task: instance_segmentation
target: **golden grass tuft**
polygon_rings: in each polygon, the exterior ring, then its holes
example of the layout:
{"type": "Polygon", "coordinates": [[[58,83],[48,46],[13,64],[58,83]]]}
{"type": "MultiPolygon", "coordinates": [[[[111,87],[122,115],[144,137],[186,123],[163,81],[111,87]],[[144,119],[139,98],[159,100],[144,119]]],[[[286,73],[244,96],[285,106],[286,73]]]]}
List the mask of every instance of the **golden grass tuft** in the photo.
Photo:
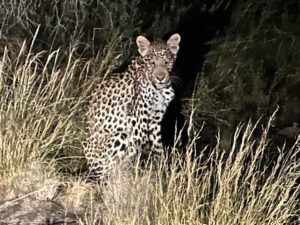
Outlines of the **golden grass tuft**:
{"type": "MultiPolygon", "coordinates": [[[[259,138],[252,136],[258,125],[250,123],[239,126],[235,132],[229,153],[218,145],[210,152],[209,156],[202,154],[194,156],[195,140],[190,143],[186,153],[181,154],[175,148],[167,159],[162,159],[160,168],[154,177],[153,172],[145,171],[141,173],[137,171],[114,177],[112,182],[100,190],[101,208],[97,207],[92,215],[86,215],[81,224],[193,224],[201,225],[208,224],[224,225],[231,224],[241,224],[245,225],[256,224],[299,224],[299,177],[300,173],[299,150],[299,137],[290,149],[283,147],[278,149],[278,156],[275,161],[269,162],[264,158],[269,145],[268,132],[274,118],[273,115],[259,138]]],[[[97,203],[97,198],[92,201],[97,203]]]]}

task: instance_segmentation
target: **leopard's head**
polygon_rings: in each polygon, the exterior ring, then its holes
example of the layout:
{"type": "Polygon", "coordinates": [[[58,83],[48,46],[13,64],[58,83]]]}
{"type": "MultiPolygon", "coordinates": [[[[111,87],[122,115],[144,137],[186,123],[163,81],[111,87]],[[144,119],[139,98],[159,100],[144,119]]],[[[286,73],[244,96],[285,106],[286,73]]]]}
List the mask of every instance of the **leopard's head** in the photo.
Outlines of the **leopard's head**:
{"type": "Polygon", "coordinates": [[[143,65],[145,69],[146,77],[152,82],[154,86],[160,89],[171,85],[170,77],[170,73],[173,67],[173,65],[176,59],[177,53],[179,49],[180,35],[178,34],[173,34],[165,44],[160,42],[151,44],[149,40],[142,36],[138,36],[136,40],[139,52],[142,57],[143,65]]]}

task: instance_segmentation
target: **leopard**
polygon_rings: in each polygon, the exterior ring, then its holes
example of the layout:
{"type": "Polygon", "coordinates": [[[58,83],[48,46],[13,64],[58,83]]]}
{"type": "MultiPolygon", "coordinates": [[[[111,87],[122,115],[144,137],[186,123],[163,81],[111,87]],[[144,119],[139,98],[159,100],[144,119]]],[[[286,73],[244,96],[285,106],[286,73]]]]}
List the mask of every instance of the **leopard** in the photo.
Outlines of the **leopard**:
{"type": "Polygon", "coordinates": [[[175,96],[175,92],[172,86],[172,76],[173,68],[177,55],[181,36],[175,32],[166,42],[160,41],[151,42],[145,37],[141,35],[136,38],[136,43],[139,55],[133,58],[124,72],[118,73],[114,73],[102,79],[92,92],[87,114],[87,136],[83,144],[84,152],[89,170],[89,176],[99,180],[103,180],[107,178],[114,167],[120,163],[129,163],[135,160],[142,155],[149,159],[157,159],[164,153],[164,147],[162,141],[161,127],[162,121],[169,105],[175,96]]]}

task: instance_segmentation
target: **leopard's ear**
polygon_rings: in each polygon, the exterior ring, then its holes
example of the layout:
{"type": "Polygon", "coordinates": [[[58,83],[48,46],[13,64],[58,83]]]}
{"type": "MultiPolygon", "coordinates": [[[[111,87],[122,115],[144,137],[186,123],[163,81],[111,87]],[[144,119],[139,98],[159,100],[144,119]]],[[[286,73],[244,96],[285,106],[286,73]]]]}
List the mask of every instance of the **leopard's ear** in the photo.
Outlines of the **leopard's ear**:
{"type": "Polygon", "coordinates": [[[177,34],[174,34],[168,39],[167,44],[170,50],[173,54],[177,54],[177,53],[179,49],[179,43],[181,39],[180,35],[176,33],[177,34]]]}
{"type": "Polygon", "coordinates": [[[141,55],[142,56],[144,57],[148,52],[150,47],[150,43],[148,39],[143,36],[138,36],[136,40],[137,46],[138,46],[138,50],[141,55]]]}

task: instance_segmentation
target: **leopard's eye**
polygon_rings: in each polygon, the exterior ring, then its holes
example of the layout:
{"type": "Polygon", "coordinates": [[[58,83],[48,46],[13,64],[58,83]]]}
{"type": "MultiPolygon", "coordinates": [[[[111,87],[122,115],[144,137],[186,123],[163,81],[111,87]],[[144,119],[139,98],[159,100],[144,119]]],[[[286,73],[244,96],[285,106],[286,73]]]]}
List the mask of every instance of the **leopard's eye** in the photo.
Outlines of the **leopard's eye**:
{"type": "Polygon", "coordinates": [[[147,58],[145,56],[143,60],[146,65],[151,65],[151,66],[155,65],[155,61],[152,57],[150,58],[151,57],[147,58]]]}

